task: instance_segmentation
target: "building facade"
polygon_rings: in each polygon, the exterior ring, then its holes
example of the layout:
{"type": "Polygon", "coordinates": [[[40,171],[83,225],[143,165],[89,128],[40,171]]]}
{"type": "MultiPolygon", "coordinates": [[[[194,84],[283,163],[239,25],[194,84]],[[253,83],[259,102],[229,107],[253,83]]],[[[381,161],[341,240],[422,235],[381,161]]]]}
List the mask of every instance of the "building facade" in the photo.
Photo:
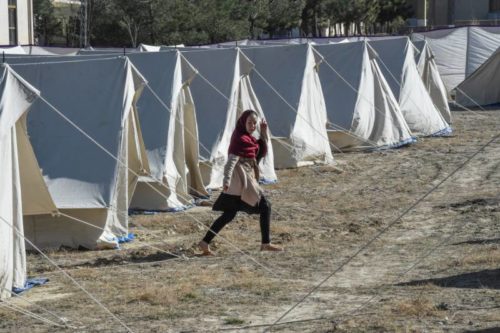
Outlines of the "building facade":
{"type": "Polygon", "coordinates": [[[33,9],[32,0],[0,0],[0,45],[22,45],[33,44],[33,9]]]}
{"type": "Polygon", "coordinates": [[[495,25],[500,24],[500,0],[409,0],[414,10],[415,17],[409,20],[409,25],[416,27],[433,27],[450,26],[473,25],[495,25]]]}

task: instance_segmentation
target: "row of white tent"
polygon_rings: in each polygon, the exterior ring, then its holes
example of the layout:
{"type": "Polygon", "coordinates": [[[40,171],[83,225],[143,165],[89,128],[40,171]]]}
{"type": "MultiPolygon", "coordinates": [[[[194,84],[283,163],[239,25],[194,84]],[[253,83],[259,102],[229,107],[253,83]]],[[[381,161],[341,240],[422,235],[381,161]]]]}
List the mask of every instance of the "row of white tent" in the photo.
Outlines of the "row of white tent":
{"type": "MultiPolygon", "coordinates": [[[[176,48],[158,52],[130,53],[125,57],[107,52],[83,52],[77,56],[37,56],[9,55],[1,68],[0,85],[0,152],[2,156],[0,210],[0,284],[2,296],[8,296],[11,286],[21,286],[25,277],[24,237],[38,247],[51,248],[62,246],[94,248],[115,247],[118,241],[128,237],[128,207],[149,210],[181,209],[192,201],[192,196],[207,196],[206,188],[219,188],[230,138],[240,111],[252,108],[268,121],[272,139],[268,157],[261,164],[265,181],[276,181],[275,167],[295,167],[316,161],[333,163],[332,146],[380,148],[398,146],[412,141],[414,135],[447,134],[450,130],[446,110],[440,110],[433,94],[428,93],[419,73],[413,45],[408,38],[372,42],[358,42],[316,46],[309,44],[281,46],[207,49],[176,48]]],[[[425,56],[421,67],[433,72],[432,57],[425,56]]],[[[440,79],[436,73],[430,73],[428,81],[440,79]]],[[[427,88],[441,87],[435,82],[427,88]]]]}
{"type": "Polygon", "coordinates": [[[470,26],[466,27],[444,29],[412,34],[412,41],[421,41],[425,40],[429,45],[433,52],[437,66],[448,91],[452,91],[455,88],[481,66],[500,46],[500,27],[479,27],[470,26]]]}
{"type": "MultiPolygon", "coordinates": [[[[491,86],[497,86],[486,80],[492,77],[484,77],[485,73],[497,70],[495,61],[489,61],[487,70],[481,69],[484,73],[467,83],[461,84],[475,72],[491,57],[497,56],[497,50],[500,46],[500,26],[467,26],[465,27],[447,28],[411,34],[411,39],[417,48],[424,41],[428,48],[432,50],[432,56],[442,79],[449,98],[455,96],[457,104],[465,106],[473,106],[499,103],[498,91],[491,86]]],[[[301,44],[308,43],[316,45],[334,44],[357,41],[369,41],[401,38],[397,36],[374,36],[362,37],[299,38],[268,40],[244,40],[201,46],[205,48],[236,47],[270,45],[301,44]]],[[[80,49],[74,48],[40,47],[36,46],[18,46],[2,49],[9,53],[40,55],[73,55],[78,53],[80,49]]],[[[137,51],[158,51],[165,47],[141,44],[137,49],[115,49],[115,51],[126,53],[137,51]]]]}
{"type": "MultiPolygon", "coordinates": [[[[465,27],[447,28],[411,34],[411,40],[421,52],[424,47],[430,49],[430,53],[422,52],[418,53],[417,58],[424,54],[433,58],[433,63],[442,79],[449,100],[454,99],[458,105],[467,107],[494,104],[500,103],[500,93],[498,89],[498,76],[494,74],[498,71],[500,40],[500,26],[466,26],[465,27]]],[[[317,45],[341,43],[366,40],[370,41],[401,38],[397,36],[362,36],[357,37],[305,38],[296,38],[276,40],[243,40],[212,45],[202,47],[219,47],[253,45],[275,45],[311,43],[317,45]]],[[[437,80],[428,81],[424,79],[425,85],[434,84],[437,80]]],[[[441,108],[438,104],[435,100],[436,105],[441,108]]]]}
{"type": "Polygon", "coordinates": [[[473,107],[500,103],[499,77],[500,67],[499,53],[500,43],[500,27],[496,26],[486,27],[465,27],[444,29],[415,34],[411,37],[414,42],[423,41],[427,42],[434,55],[436,64],[445,84],[447,91],[454,94],[457,104],[467,107],[473,107]]]}

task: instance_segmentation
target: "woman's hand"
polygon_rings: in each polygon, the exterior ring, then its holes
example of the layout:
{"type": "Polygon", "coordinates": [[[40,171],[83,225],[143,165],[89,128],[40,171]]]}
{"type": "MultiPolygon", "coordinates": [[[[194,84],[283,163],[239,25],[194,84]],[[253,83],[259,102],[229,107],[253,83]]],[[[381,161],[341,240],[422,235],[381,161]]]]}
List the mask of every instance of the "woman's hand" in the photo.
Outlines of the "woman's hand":
{"type": "Polygon", "coordinates": [[[223,192],[226,192],[228,189],[229,188],[228,185],[223,185],[223,192]]]}
{"type": "Polygon", "coordinates": [[[268,125],[267,123],[263,118],[260,124],[260,137],[265,140],[267,141],[268,139],[268,134],[267,129],[268,131],[268,125]]]}

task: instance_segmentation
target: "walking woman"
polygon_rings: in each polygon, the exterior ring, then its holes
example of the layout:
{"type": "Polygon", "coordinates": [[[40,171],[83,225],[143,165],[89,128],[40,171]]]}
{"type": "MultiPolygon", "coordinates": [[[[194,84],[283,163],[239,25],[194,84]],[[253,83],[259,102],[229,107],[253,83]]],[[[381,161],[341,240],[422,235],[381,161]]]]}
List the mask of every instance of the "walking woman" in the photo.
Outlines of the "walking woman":
{"type": "Polygon", "coordinates": [[[260,124],[260,140],[255,139],[251,134],[257,129],[258,115],[254,110],[247,110],[241,114],[231,138],[228,154],[228,159],[224,169],[223,191],[214,204],[213,210],[223,212],[220,217],[216,219],[203,239],[198,245],[204,255],[214,255],[209,246],[212,240],[224,226],[233,220],[239,210],[251,214],[260,214],[260,227],[262,240],[261,251],[283,251],[281,247],[271,244],[270,233],[271,203],[266,200],[258,183],[259,178],[259,170],[258,163],[267,153],[267,124],[263,119],[260,124]]]}

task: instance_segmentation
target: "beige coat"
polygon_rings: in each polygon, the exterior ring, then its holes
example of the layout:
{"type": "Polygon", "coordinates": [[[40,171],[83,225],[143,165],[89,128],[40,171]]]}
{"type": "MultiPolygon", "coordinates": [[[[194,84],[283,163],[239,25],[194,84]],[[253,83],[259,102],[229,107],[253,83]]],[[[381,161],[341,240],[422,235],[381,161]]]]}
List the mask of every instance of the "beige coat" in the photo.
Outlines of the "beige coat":
{"type": "Polygon", "coordinates": [[[259,173],[257,162],[255,159],[243,158],[236,155],[230,154],[224,169],[224,177],[223,184],[229,188],[225,192],[226,194],[240,196],[242,201],[253,207],[257,205],[260,200],[262,191],[258,183],[259,173]]]}

